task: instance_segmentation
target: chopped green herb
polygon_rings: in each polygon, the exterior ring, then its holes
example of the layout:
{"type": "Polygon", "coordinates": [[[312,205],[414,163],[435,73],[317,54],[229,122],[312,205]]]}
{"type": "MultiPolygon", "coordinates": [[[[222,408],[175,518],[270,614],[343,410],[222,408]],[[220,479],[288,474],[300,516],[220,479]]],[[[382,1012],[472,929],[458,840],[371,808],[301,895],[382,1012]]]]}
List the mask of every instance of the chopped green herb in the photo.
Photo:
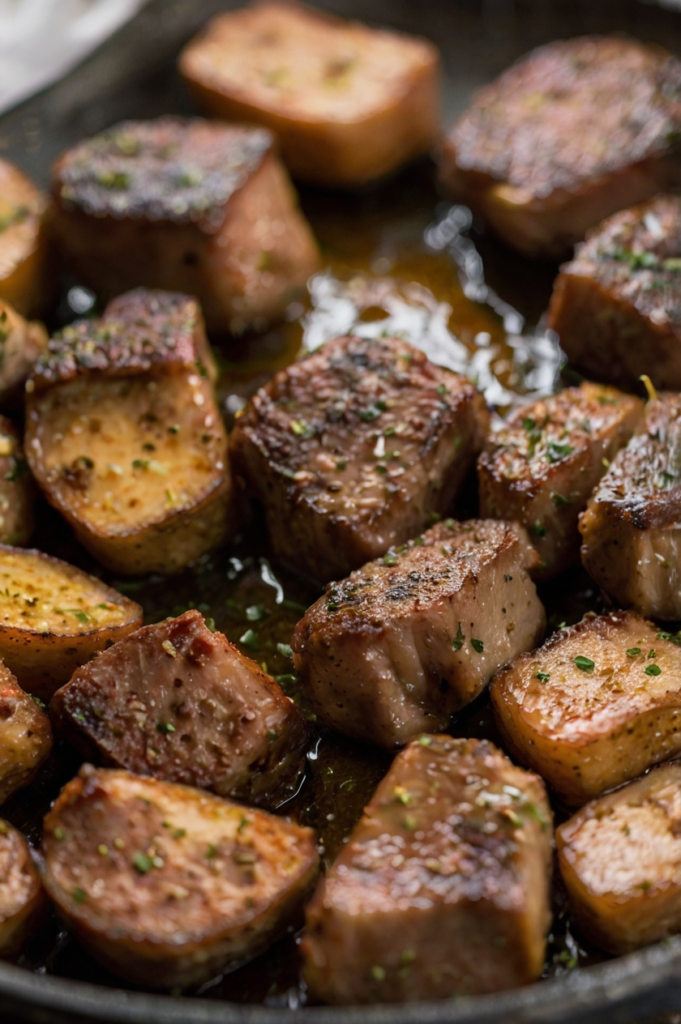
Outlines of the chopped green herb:
{"type": "Polygon", "coordinates": [[[87,893],[83,889],[79,887],[74,887],[72,894],[73,899],[78,905],[83,903],[88,899],[87,893]]]}
{"type": "Polygon", "coordinates": [[[255,622],[261,620],[266,614],[264,607],[261,605],[254,605],[247,607],[245,612],[247,620],[251,622],[255,622]]]}
{"type": "Polygon", "coordinates": [[[443,383],[437,387],[437,393],[440,397],[444,397],[447,393],[447,389],[445,384],[443,383]]]}
{"type": "Polygon", "coordinates": [[[398,557],[395,553],[389,552],[383,558],[383,563],[388,566],[395,566],[398,562],[398,557]]]}
{"type": "Polygon", "coordinates": [[[549,441],[547,445],[546,457],[549,462],[554,463],[570,455],[574,450],[573,446],[567,444],[563,444],[553,441],[549,441]]]}
{"type": "Polygon", "coordinates": [[[293,656],[293,652],[291,647],[287,644],[281,643],[277,643],[276,647],[278,652],[284,657],[291,659],[293,656]]]}
{"type": "Polygon", "coordinates": [[[530,532],[534,535],[539,537],[543,537],[547,535],[547,529],[541,521],[537,521],[529,526],[530,532]]]}
{"type": "Polygon", "coordinates": [[[465,640],[465,637],[462,631],[461,624],[459,621],[456,637],[452,639],[451,644],[453,649],[457,651],[461,649],[465,640]]]}
{"type": "Polygon", "coordinates": [[[546,673],[544,672],[538,671],[535,677],[542,683],[546,683],[550,678],[550,673],[546,673]]]}
{"type": "Polygon", "coordinates": [[[627,649],[626,653],[628,657],[636,657],[642,653],[641,648],[637,647],[627,649]]]}
{"type": "Polygon", "coordinates": [[[574,663],[579,670],[588,673],[592,673],[596,665],[594,661],[584,656],[581,655],[574,658],[574,663]]]}
{"type": "Polygon", "coordinates": [[[681,646],[681,631],[676,633],[666,632],[661,632],[657,634],[658,639],[662,639],[670,642],[678,646],[681,646]]]}
{"type": "Polygon", "coordinates": [[[150,857],[145,852],[138,852],[134,854],[132,862],[134,867],[139,873],[144,874],[148,873],[153,868],[153,863],[150,857]]]}
{"type": "Polygon", "coordinates": [[[551,500],[555,508],[559,508],[571,505],[571,501],[558,492],[552,491],[550,495],[551,500]]]}
{"type": "Polygon", "coordinates": [[[158,732],[164,734],[170,734],[176,732],[175,728],[172,724],[160,722],[156,727],[158,732]]]}
{"type": "Polygon", "coordinates": [[[652,676],[657,676],[661,674],[661,670],[659,666],[655,664],[651,664],[645,667],[645,674],[652,676]]]}
{"type": "Polygon", "coordinates": [[[251,648],[256,648],[258,645],[258,636],[252,629],[248,629],[240,638],[240,643],[251,648]]]}
{"type": "Polygon", "coordinates": [[[477,653],[482,653],[484,649],[484,645],[483,641],[475,638],[471,638],[471,645],[477,653]]]}

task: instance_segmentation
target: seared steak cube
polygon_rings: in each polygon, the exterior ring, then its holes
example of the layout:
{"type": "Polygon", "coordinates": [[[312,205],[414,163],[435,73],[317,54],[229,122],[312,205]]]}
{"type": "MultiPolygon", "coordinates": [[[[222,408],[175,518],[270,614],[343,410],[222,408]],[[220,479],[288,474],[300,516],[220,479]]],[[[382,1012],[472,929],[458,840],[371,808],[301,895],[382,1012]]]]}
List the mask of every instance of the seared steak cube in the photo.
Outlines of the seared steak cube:
{"type": "Polygon", "coordinates": [[[482,397],[467,379],[431,364],[422,352],[396,338],[363,339],[354,335],[329,341],[317,352],[282,371],[253,397],[238,419],[230,440],[235,472],[243,477],[250,493],[265,504],[271,542],[276,555],[322,581],[341,576],[423,531],[431,516],[447,512],[470,465],[480,450],[488,416],[482,397]]]}
{"type": "Polygon", "coordinates": [[[630,438],[643,411],[642,401],[606,387],[585,383],[515,411],[500,430],[490,435],[486,451],[479,458],[480,515],[487,517],[516,520],[526,526],[541,561],[534,574],[537,579],[549,579],[579,560],[580,537],[578,529],[578,518],[611,459],[630,438]]]}
{"type": "Polygon", "coordinates": [[[209,631],[199,611],[188,611],[181,616],[136,631],[78,670],[67,685],[56,692],[49,707],[54,719],[84,756],[141,774],[207,789],[248,802],[274,804],[282,802],[297,785],[303,769],[307,728],[300,710],[256,663],[240,653],[222,634],[209,631]]]}
{"type": "Polygon", "coordinates": [[[423,731],[446,729],[452,714],[480,694],[497,668],[518,653],[534,646],[542,636],[546,616],[527,571],[538,561],[524,530],[516,524],[481,519],[462,523],[446,520],[428,531],[421,537],[352,573],[348,579],[332,584],[298,624],[292,640],[295,666],[320,721],[338,731],[394,749],[423,731]]]}
{"type": "Polygon", "coordinates": [[[502,738],[513,757],[540,773],[566,803],[577,806],[639,775],[650,766],[681,752],[681,651],[677,639],[631,612],[619,612],[603,616],[588,616],[577,625],[557,632],[539,650],[523,654],[498,673],[491,683],[491,696],[502,738]]]}
{"type": "Polygon", "coordinates": [[[590,233],[586,242],[578,246],[573,261],[564,266],[556,281],[549,311],[548,326],[558,333],[562,347],[576,368],[593,377],[631,389],[643,373],[659,388],[681,389],[681,199],[675,196],[659,196],[651,201],[614,215],[590,233]]]}
{"type": "Polygon", "coordinates": [[[47,205],[47,199],[19,169],[5,160],[0,159],[0,310],[6,301],[22,316],[37,316],[43,313],[54,292],[49,263],[49,248],[43,223],[43,218],[47,205]]]}
{"type": "Polygon", "coordinates": [[[52,750],[52,732],[49,719],[30,695],[23,690],[10,670],[0,661],[0,804],[17,790],[29,784],[52,750]]]}
{"type": "Polygon", "coordinates": [[[552,855],[552,818],[543,783],[537,776],[516,767],[490,742],[424,735],[399,754],[337,860],[306,909],[307,931],[302,945],[306,979],[313,995],[329,1003],[405,1002],[497,991],[528,983],[541,975],[550,916],[549,901],[552,855]]]}
{"type": "Polygon", "coordinates": [[[560,259],[595,225],[610,214],[644,200],[680,182],[681,160],[678,140],[681,129],[681,62],[662,48],[618,37],[586,37],[554,42],[538,48],[477,93],[468,111],[455,123],[445,144],[441,176],[446,187],[486,220],[506,242],[528,254],[560,259]]]}
{"type": "Polygon", "coordinates": [[[252,809],[192,788],[114,770],[95,769],[86,765],[62,791],[45,819],[43,833],[44,885],[60,912],[90,954],[110,970],[134,984],[157,989],[172,989],[201,984],[233,963],[258,954],[283,933],[296,917],[317,869],[318,857],[312,832],[266,812],[252,809]]]}
{"type": "Polygon", "coordinates": [[[296,206],[294,192],[274,149],[273,137],[267,130],[191,119],[165,117],[150,122],[124,122],[63,154],[54,168],[55,231],[61,247],[77,277],[107,298],[138,286],[184,292],[199,298],[209,330],[238,332],[251,325],[262,329],[270,318],[278,318],[317,268],[318,254],[310,229],[296,206]]]}
{"type": "Polygon", "coordinates": [[[560,869],[569,894],[571,917],[591,941],[612,953],[621,954],[670,936],[681,930],[681,764],[675,762],[656,768],[643,778],[588,804],[556,831],[560,869]]]}
{"type": "Polygon", "coordinates": [[[681,620],[681,567],[678,554],[681,535],[681,394],[667,394],[647,404],[643,422],[625,449],[618,454],[597,488],[580,520],[579,527],[583,539],[582,560],[588,572],[607,594],[621,606],[634,608],[643,614],[669,620],[681,620]]]}
{"type": "Polygon", "coordinates": [[[101,320],[83,322],[68,328],[50,341],[48,352],[37,363],[28,386],[26,453],[36,479],[51,503],[67,518],[82,543],[105,565],[121,573],[174,572],[223,542],[235,528],[238,513],[229,470],[226,433],[209,378],[215,371],[196,300],[183,295],[140,289],[112,301],[101,320]]]}
{"type": "Polygon", "coordinates": [[[13,957],[20,953],[42,922],[46,914],[47,904],[39,873],[23,835],[5,821],[0,818],[0,958],[13,957]]]}
{"type": "Polygon", "coordinates": [[[438,49],[425,40],[390,31],[381,31],[297,4],[269,1],[219,15],[182,53],[179,67],[199,102],[209,113],[226,120],[264,124],[280,135],[283,157],[294,177],[313,182],[344,186],[357,185],[389,173],[411,158],[427,153],[439,134],[438,49]]]}

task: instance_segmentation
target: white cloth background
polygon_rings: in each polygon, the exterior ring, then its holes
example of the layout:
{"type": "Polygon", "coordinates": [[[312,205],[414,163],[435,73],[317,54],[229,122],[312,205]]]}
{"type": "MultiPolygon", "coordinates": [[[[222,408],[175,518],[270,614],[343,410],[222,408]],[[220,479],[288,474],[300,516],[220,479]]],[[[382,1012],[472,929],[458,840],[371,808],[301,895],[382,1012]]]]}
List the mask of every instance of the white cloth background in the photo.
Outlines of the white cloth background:
{"type": "Polygon", "coordinates": [[[138,10],[147,0],[0,0],[0,112],[4,111],[60,77],[84,58],[138,10]]]}

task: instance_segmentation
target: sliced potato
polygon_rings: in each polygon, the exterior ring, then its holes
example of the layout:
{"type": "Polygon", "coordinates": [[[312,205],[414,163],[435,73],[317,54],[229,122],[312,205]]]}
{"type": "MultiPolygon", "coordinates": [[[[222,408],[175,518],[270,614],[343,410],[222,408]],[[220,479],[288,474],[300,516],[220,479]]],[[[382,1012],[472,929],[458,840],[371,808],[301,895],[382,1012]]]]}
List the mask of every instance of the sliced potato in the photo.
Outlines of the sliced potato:
{"type": "Polygon", "coordinates": [[[0,542],[12,545],[22,545],[27,543],[33,531],[34,525],[34,513],[33,508],[36,491],[35,483],[29,472],[18,432],[10,420],[0,415],[0,542]]]}
{"type": "Polygon", "coordinates": [[[43,310],[52,288],[48,289],[48,247],[43,224],[43,215],[47,206],[47,199],[18,168],[0,158],[0,298],[9,302],[20,315],[36,315],[43,310]]]}
{"type": "Polygon", "coordinates": [[[27,691],[46,699],[70,678],[74,671],[97,653],[140,626],[142,622],[142,609],[135,603],[95,578],[64,562],[35,550],[24,550],[0,544],[0,656],[27,691]]]}
{"type": "Polygon", "coordinates": [[[47,902],[39,874],[26,841],[22,835],[8,823],[0,818],[0,957],[11,957],[17,955],[42,922],[47,908],[47,902]]]}
{"type": "Polygon", "coordinates": [[[41,323],[27,321],[6,302],[0,299],[0,407],[7,408],[23,407],[24,395],[24,386],[35,361],[47,346],[47,332],[41,323]]]}
{"type": "Polygon", "coordinates": [[[293,920],[317,871],[318,859],[313,833],[263,811],[253,810],[195,789],[114,770],[96,770],[86,765],[62,791],[44,822],[43,847],[45,862],[44,880],[48,893],[86,948],[106,967],[131,982],[158,989],[182,987],[202,983],[234,961],[258,954],[293,920]]]}
{"type": "Polygon", "coordinates": [[[11,794],[29,783],[52,750],[52,732],[49,719],[30,695],[23,690],[10,670],[0,662],[0,803],[4,802],[11,794]]]}
{"type": "Polygon", "coordinates": [[[197,302],[186,296],[140,289],[111,302],[102,319],[68,328],[50,342],[49,352],[36,366],[27,403],[26,451],[33,473],[50,502],[68,519],[82,543],[105,565],[120,573],[174,572],[226,540],[235,525],[237,514],[228,463],[226,434],[209,379],[214,370],[197,302]]]}
{"type": "Polygon", "coordinates": [[[681,931],[681,765],[677,762],[656,768],[643,778],[588,804],[556,831],[560,869],[569,894],[571,915],[586,936],[599,946],[615,954],[622,954],[681,931]]]}
{"type": "Polygon", "coordinates": [[[641,774],[645,769],[681,751],[681,647],[651,623],[633,613],[619,612],[602,616],[587,615],[578,625],[558,631],[539,650],[523,654],[497,673],[489,690],[504,744],[515,759],[537,771],[568,804],[577,806],[641,774]]]}

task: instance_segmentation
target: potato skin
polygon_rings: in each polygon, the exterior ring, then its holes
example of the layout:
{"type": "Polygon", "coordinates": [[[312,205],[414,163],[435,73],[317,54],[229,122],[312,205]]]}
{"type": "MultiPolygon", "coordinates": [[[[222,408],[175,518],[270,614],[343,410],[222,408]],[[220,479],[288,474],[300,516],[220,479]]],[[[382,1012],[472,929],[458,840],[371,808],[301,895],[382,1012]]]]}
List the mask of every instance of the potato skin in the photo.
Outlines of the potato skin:
{"type": "Polygon", "coordinates": [[[606,791],[636,777],[652,765],[681,752],[681,649],[653,624],[628,611],[599,616],[588,615],[578,624],[556,632],[540,649],[520,656],[498,672],[489,689],[496,719],[505,746],[516,760],[538,772],[568,806],[579,806],[606,791]]]}
{"type": "Polygon", "coordinates": [[[47,901],[38,870],[34,862],[28,845],[21,833],[0,818],[0,958],[16,957],[42,924],[47,912],[47,901]]]}
{"type": "Polygon", "coordinates": [[[9,303],[20,316],[38,316],[44,312],[54,293],[50,246],[44,221],[48,200],[18,168],[0,158],[0,299],[9,303]]]}
{"type": "Polygon", "coordinates": [[[0,543],[18,546],[28,543],[34,528],[34,503],[37,489],[28,468],[18,431],[11,421],[0,414],[0,543]]]}
{"type": "Polygon", "coordinates": [[[49,719],[34,700],[21,688],[12,672],[0,661],[0,804],[15,792],[30,783],[51,752],[52,746],[52,731],[49,719]]]}
{"type": "Polygon", "coordinates": [[[141,607],[97,579],[62,561],[35,550],[23,550],[0,544],[0,582],[6,591],[0,594],[0,656],[27,691],[48,701],[56,689],[67,681],[76,669],[94,655],[141,625],[143,613],[141,607]],[[73,606],[59,611],[54,600],[66,592],[73,606]],[[16,597],[11,589],[13,584],[21,590],[16,597]],[[96,608],[104,603],[106,609],[96,608]],[[102,624],[95,625],[98,617],[102,624]]]}
{"type": "Polygon", "coordinates": [[[11,411],[23,409],[24,401],[24,385],[38,356],[44,351],[47,345],[47,332],[41,323],[27,321],[6,302],[0,299],[0,409],[11,411]]]}
{"type": "Polygon", "coordinates": [[[348,188],[381,178],[409,160],[428,152],[438,136],[439,104],[439,55],[435,46],[421,38],[371,28],[295,3],[263,2],[215,17],[199,37],[191,41],[180,56],[180,71],[201,106],[211,115],[227,120],[264,124],[280,136],[283,158],[295,179],[348,188]]]}
{"type": "Polygon", "coordinates": [[[592,942],[617,956],[677,933],[681,927],[681,764],[673,762],[654,769],[643,778],[589,803],[559,828],[556,834],[560,870],[569,894],[571,917],[592,942]]]}
{"type": "Polygon", "coordinates": [[[312,831],[289,824],[286,820],[186,787],[116,771],[83,767],[76,778],[66,785],[43,823],[44,885],[70,927],[96,959],[127,981],[155,989],[182,988],[201,984],[233,962],[256,955],[281,934],[296,915],[319,866],[312,831]]]}
{"type": "Polygon", "coordinates": [[[49,706],[54,723],[88,759],[168,781],[199,787],[251,803],[275,808],[294,792],[304,771],[308,729],[303,715],[272,678],[219,633],[209,631],[200,612],[193,609],[176,618],[142,628],[123,639],[75,672],[69,683],[56,692],[49,706]]]}

